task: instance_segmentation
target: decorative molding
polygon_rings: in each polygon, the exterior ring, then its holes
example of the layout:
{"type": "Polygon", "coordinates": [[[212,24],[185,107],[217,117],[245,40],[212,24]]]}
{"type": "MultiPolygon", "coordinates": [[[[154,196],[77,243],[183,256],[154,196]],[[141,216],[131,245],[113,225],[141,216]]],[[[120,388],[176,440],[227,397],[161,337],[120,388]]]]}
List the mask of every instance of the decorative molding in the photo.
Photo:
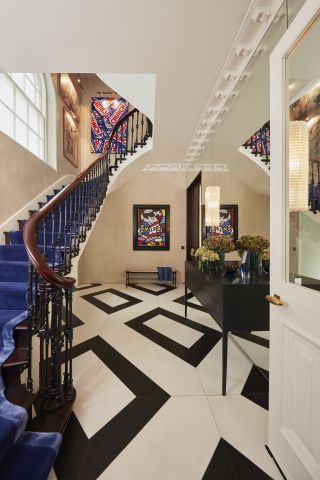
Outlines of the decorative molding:
{"type": "Polygon", "coordinates": [[[192,163],[188,163],[189,159],[184,163],[161,163],[147,164],[141,171],[148,172],[154,172],[156,171],[169,172],[194,171],[219,172],[229,172],[228,164],[208,164],[192,163]]]}
{"type": "Polygon", "coordinates": [[[217,124],[217,118],[224,111],[226,101],[232,96],[238,95],[234,90],[238,81],[246,79],[249,75],[245,70],[249,62],[253,56],[262,54],[266,51],[265,47],[258,48],[271,23],[281,21],[281,14],[278,13],[283,1],[281,0],[269,0],[261,5],[261,0],[253,0],[248,10],[224,65],[219,75],[201,115],[185,154],[185,159],[196,161],[201,151],[201,146],[204,145],[209,136],[215,133],[212,127],[217,124]]]}

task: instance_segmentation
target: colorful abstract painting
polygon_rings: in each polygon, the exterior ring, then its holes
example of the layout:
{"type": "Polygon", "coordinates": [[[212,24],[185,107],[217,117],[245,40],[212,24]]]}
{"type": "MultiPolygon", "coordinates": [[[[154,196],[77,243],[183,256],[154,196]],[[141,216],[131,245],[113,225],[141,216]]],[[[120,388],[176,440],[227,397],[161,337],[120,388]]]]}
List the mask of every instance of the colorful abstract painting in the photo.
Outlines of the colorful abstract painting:
{"type": "MultiPolygon", "coordinates": [[[[125,115],[128,113],[128,102],[122,98],[92,97],[91,108],[91,153],[105,153],[108,141],[112,131],[117,122],[125,115]]],[[[124,122],[120,129],[117,132],[116,136],[114,136],[111,147],[111,153],[118,153],[120,154],[125,151],[127,143],[127,122],[124,122]]]]}
{"type": "Polygon", "coordinates": [[[236,241],[238,238],[238,205],[220,205],[220,218],[219,227],[205,227],[205,237],[214,233],[219,233],[229,237],[232,241],[236,241]]]}
{"type": "Polygon", "coordinates": [[[170,246],[169,244],[170,238],[169,239],[170,227],[170,205],[133,205],[133,250],[169,250],[170,246]]]}

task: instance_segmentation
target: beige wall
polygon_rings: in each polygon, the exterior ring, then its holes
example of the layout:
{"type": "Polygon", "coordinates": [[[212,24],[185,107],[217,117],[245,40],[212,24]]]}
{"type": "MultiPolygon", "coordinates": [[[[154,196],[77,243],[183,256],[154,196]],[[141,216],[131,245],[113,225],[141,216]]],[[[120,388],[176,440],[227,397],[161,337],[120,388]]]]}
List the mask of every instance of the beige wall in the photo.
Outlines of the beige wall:
{"type": "Polygon", "coordinates": [[[125,271],[127,267],[136,268],[155,268],[159,266],[172,266],[178,270],[178,281],[183,281],[185,250],[181,250],[180,246],[185,246],[185,234],[186,230],[185,215],[186,207],[185,174],[181,173],[174,174],[147,172],[141,172],[132,180],[110,194],[105,201],[102,211],[91,237],[80,260],[79,267],[79,283],[96,282],[107,283],[111,282],[120,283],[125,283],[125,271]],[[170,251],[157,252],[133,251],[133,204],[149,204],[170,204],[170,251]]]}
{"type": "MultiPolygon", "coordinates": [[[[4,222],[12,215],[20,209],[62,176],[69,174],[76,175],[78,171],[63,155],[62,143],[63,141],[63,102],[60,96],[56,93],[57,135],[57,170],[51,167],[2,132],[0,132],[0,192],[1,196],[0,225],[4,222]]],[[[57,75],[52,75],[54,86],[57,92],[57,75]]]]}
{"type": "MultiPolygon", "coordinates": [[[[247,234],[258,235],[262,235],[269,239],[270,220],[269,217],[270,213],[269,204],[269,196],[262,195],[251,189],[236,176],[230,173],[216,172],[213,175],[209,172],[203,172],[202,177],[202,202],[204,205],[204,190],[206,186],[215,185],[220,186],[221,204],[238,204],[238,233],[239,237],[247,234]]],[[[226,259],[231,260],[240,260],[236,251],[226,255],[226,259]]]]}
{"type": "MultiPolygon", "coordinates": [[[[131,180],[117,189],[108,196],[91,237],[80,260],[79,267],[79,282],[123,283],[125,279],[125,271],[127,267],[138,268],[154,268],[158,266],[172,266],[178,270],[178,282],[184,282],[184,264],[186,252],[180,248],[186,244],[186,193],[187,177],[185,173],[163,172],[141,172],[131,180]],[[170,252],[137,252],[132,249],[132,206],[139,203],[145,204],[160,203],[171,204],[171,225],[170,252]]],[[[269,238],[269,198],[255,193],[230,173],[214,173],[214,185],[221,185],[221,203],[239,204],[239,234],[262,234],[269,238]]],[[[211,182],[211,174],[203,173],[203,188],[211,182]]],[[[227,257],[238,259],[237,253],[233,253],[227,257]]]]}

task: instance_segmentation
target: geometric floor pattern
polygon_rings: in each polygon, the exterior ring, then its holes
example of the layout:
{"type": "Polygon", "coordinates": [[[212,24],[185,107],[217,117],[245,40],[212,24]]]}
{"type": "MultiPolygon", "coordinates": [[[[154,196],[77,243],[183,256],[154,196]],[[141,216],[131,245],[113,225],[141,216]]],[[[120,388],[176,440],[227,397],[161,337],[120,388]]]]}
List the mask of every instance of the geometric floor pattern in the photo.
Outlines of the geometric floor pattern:
{"type": "MultiPolygon", "coordinates": [[[[159,295],[144,290],[154,290],[152,285],[138,289],[119,285],[87,285],[83,291],[81,285],[74,294],[73,313],[81,322],[74,331],[73,355],[74,361],[74,379],[77,395],[73,414],[65,432],[61,449],[49,479],[70,480],[212,480],[264,480],[268,479],[281,480],[282,476],[265,448],[267,441],[267,373],[256,368],[231,337],[229,341],[227,395],[221,397],[221,332],[214,320],[202,309],[190,307],[187,320],[184,316],[184,306],[178,300],[184,295],[184,286],[180,285],[159,295]]],[[[193,299],[190,295],[188,301],[195,304],[193,299]]]]}

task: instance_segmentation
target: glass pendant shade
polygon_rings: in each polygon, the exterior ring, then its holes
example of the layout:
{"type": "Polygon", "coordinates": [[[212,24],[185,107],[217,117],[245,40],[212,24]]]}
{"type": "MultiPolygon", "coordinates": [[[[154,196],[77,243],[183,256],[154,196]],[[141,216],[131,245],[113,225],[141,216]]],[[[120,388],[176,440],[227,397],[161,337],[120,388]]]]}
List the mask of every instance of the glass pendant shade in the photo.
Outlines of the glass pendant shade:
{"type": "Polygon", "coordinates": [[[289,124],[289,211],[303,211],[308,210],[308,203],[309,163],[309,149],[308,126],[307,121],[290,121],[289,124]]]}
{"type": "Polygon", "coordinates": [[[210,186],[205,188],[205,226],[218,227],[220,220],[220,186],[210,186]]]}

